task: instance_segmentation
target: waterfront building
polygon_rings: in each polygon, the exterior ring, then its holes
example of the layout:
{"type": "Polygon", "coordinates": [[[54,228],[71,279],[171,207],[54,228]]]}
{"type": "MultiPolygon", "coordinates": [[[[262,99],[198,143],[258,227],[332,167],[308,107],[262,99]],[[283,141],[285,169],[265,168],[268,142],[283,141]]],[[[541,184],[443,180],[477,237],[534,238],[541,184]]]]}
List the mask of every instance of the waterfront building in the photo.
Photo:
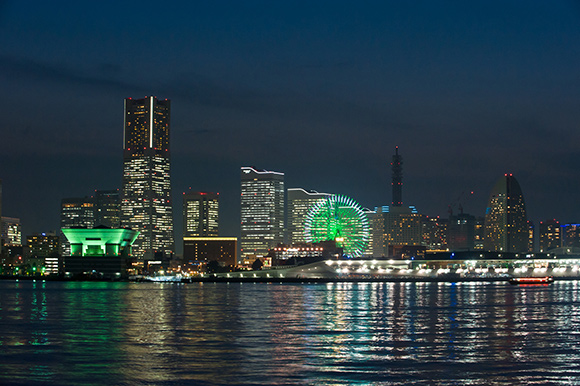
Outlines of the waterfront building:
{"type": "Polygon", "coordinates": [[[141,99],[125,98],[123,149],[123,184],[121,194],[121,226],[140,232],[132,249],[134,258],[140,262],[155,259],[172,257],[174,250],[174,242],[170,174],[170,101],[151,96],[141,99]]]}
{"type": "Polygon", "coordinates": [[[287,191],[288,206],[287,211],[288,237],[288,243],[291,245],[306,242],[304,226],[307,214],[312,205],[321,199],[331,195],[327,193],[322,193],[312,190],[308,191],[302,188],[289,188],[287,191]]]}
{"type": "Polygon", "coordinates": [[[448,219],[440,218],[439,216],[433,217],[425,215],[421,215],[421,236],[422,240],[421,245],[425,246],[429,250],[438,251],[447,250],[447,235],[448,219]]]}
{"type": "Polygon", "coordinates": [[[373,250],[376,256],[393,257],[393,252],[388,252],[400,250],[402,246],[421,246],[423,241],[422,232],[421,217],[414,206],[404,207],[400,206],[396,207],[383,206],[375,208],[376,215],[373,227],[374,231],[374,235],[377,239],[374,244],[373,250]]]}
{"type": "Polygon", "coordinates": [[[560,222],[554,219],[550,219],[552,220],[541,221],[539,227],[539,252],[547,252],[553,249],[558,248],[562,246],[562,238],[560,222]]]}
{"type": "Polygon", "coordinates": [[[22,239],[20,219],[18,218],[5,217],[1,217],[1,239],[3,240],[4,246],[14,247],[18,247],[22,245],[22,239]]]}
{"type": "Polygon", "coordinates": [[[561,226],[562,230],[561,230],[563,241],[563,247],[571,247],[580,248],[580,224],[563,224],[561,226]]]}
{"type": "Polygon", "coordinates": [[[58,257],[60,249],[60,237],[51,231],[50,233],[43,233],[30,235],[26,237],[27,249],[27,257],[58,257]]]}
{"type": "Polygon", "coordinates": [[[449,217],[448,230],[448,249],[451,251],[460,251],[475,250],[475,228],[476,220],[475,216],[463,213],[456,215],[452,215],[449,217]]]}
{"type": "Polygon", "coordinates": [[[258,257],[267,255],[269,250],[284,241],[284,173],[257,169],[253,167],[241,167],[241,174],[241,254],[240,258],[244,259],[253,256],[258,257]]]}
{"type": "Polygon", "coordinates": [[[483,217],[477,217],[475,221],[474,238],[474,250],[478,251],[479,250],[484,250],[484,240],[485,222],[485,218],[483,217]]]}
{"type": "Polygon", "coordinates": [[[131,246],[137,238],[138,232],[128,229],[113,229],[102,226],[91,229],[61,229],[65,236],[71,247],[71,253],[63,258],[65,275],[69,277],[79,275],[88,275],[93,277],[117,279],[127,276],[129,266],[131,251],[131,246]]]}
{"type": "MultiPolygon", "coordinates": [[[[61,210],[60,223],[61,229],[70,228],[85,228],[89,229],[95,227],[95,205],[93,197],[84,197],[80,198],[66,198],[61,200],[61,210]]],[[[70,254],[70,245],[64,234],[61,233],[61,255],[64,256],[70,254]]]]}
{"type": "Polygon", "coordinates": [[[95,215],[95,226],[103,226],[111,228],[120,228],[120,215],[121,211],[120,206],[120,192],[117,188],[116,190],[96,190],[94,195],[95,215]]]}
{"type": "Polygon", "coordinates": [[[184,238],[183,265],[197,265],[206,264],[212,261],[217,261],[222,267],[235,266],[237,261],[237,256],[238,246],[236,237],[200,237],[186,236],[184,238]]]}
{"type": "Polygon", "coordinates": [[[535,238],[536,240],[535,233],[535,226],[533,222],[534,221],[528,220],[528,252],[532,253],[535,252],[535,238]]]}
{"type": "Polygon", "coordinates": [[[214,237],[219,235],[219,193],[203,192],[187,192],[183,194],[183,213],[184,237],[214,237]]]}
{"type": "Polygon", "coordinates": [[[485,222],[485,226],[484,249],[488,251],[509,252],[527,252],[529,248],[529,235],[526,211],[524,198],[519,184],[512,174],[504,174],[497,182],[491,192],[486,211],[485,222]]]}

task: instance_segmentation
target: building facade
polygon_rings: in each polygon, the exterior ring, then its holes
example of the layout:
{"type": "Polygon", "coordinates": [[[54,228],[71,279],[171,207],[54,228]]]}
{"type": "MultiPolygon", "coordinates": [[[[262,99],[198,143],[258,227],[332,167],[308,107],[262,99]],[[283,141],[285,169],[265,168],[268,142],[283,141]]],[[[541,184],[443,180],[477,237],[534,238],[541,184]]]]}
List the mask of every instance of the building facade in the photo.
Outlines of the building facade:
{"type": "Polygon", "coordinates": [[[244,259],[251,255],[260,256],[266,256],[269,250],[284,241],[284,173],[257,169],[253,167],[241,167],[241,236],[240,240],[241,254],[240,258],[244,259]]]}
{"type": "Polygon", "coordinates": [[[539,225],[539,252],[543,253],[558,248],[562,246],[562,236],[560,222],[554,219],[549,219],[551,220],[541,221],[539,225]]]}
{"type": "MultiPolygon", "coordinates": [[[[81,198],[66,198],[61,200],[61,210],[60,225],[61,229],[76,228],[92,229],[95,225],[95,203],[93,197],[83,197],[81,198]]],[[[70,254],[70,244],[67,239],[61,231],[61,255],[65,256],[70,254]]]]}
{"type": "Polygon", "coordinates": [[[1,217],[1,237],[3,241],[5,246],[22,246],[22,239],[20,219],[18,218],[5,217],[1,217]]]}
{"type": "Polygon", "coordinates": [[[184,237],[214,237],[219,235],[219,193],[203,192],[187,192],[183,194],[183,215],[184,237]]]}
{"type": "Polygon", "coordinates": [[[564,224],[560,227],[562,228],[563,246],[566,247],[573,247],[580,248],[580,224],[564,224]]]}
{"type": "Polygon", "coordinates": [[[184,237],[184,256],[183,261],[185,265],[193,263],[207,263],[211,261],[216,261],[223,266],[235,266],[237,261],[237,251],[238,249],[236,237],[184,237]]]}
{"type": "Polygon", "coordinates": [[[170,101],[150,96],[143,99],[125,99],[123,151],[123,184],[121,194],[121,226],[140,232],[133,247],[133,255],[136,260],[143,261],[173,256],[174,250],[174,243],[170,173],[170,101]]]}
{"type": "Polygon", "coordinates": [[[519,184],[512,174],[506,174],[497,181],[491,193],[486,210],[485,221],[484,249],[488,251],[509,252],[519,253],[528,251],[529,245],[529,234],[525,204],[523,194],[519,184]]]}
{"type": "Polygon", "coordinates": [[[471,215],[463,213],[456,215],[452,215],[449,217],[448,232],[448,249],[451,251],[467,251],[475,249],[475,234],[476,218],[471,215]]]}
{"type": "Polygon", "coordinates": [[[306,242],[304,231],[304,225],[308,211],[314,203],[323,198],[330,196],[328,193],[320,193],[313,190],[308,191],[302,188],[289,188],[287,191],[287,216],[288,238],[288,244],[292,245],[306,242]]]}
{"type": "Polygon", "coordinates": [[[120,228],[120,191],[118,190],[96,190],[94,195],[95,213],[95,226],[103,226],[111,228],[120,228]]]}

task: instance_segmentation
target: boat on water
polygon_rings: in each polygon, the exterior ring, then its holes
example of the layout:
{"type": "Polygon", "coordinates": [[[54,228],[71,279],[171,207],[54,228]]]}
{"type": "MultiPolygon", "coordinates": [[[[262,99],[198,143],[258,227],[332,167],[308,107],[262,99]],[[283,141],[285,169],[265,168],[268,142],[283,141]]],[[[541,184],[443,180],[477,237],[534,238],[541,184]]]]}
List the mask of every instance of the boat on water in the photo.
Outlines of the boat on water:
{"type": "Polygon", "coordinates": [[[156,276],[144,276],[142,280],[144,281],[159,282],[180,282],[182,281],[182,277],[180,275],[176,276],[162,275],[158,275],[156,276]]]}
{"type": "Polygon", "coordinates": [[[521,284],[549,284],[553,282],[554,278],[551,276],[547,276],[543,277],[513,277],[509,279],[510,284],[516,285],[521,284]]]}

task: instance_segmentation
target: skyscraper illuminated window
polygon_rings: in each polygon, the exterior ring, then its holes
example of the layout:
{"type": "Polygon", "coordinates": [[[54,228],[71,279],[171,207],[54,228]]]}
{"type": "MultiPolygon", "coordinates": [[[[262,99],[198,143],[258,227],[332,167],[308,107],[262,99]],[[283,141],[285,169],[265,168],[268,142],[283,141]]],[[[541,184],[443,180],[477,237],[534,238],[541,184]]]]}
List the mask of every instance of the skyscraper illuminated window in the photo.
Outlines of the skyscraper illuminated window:
{"type": "Polygon", "coordinates": [[[301,188],[288,188],[288,206],[287,210],[288,214],[288,243],[291,245],[306,242],[304,231],[304,224],[306,219],[306,215],[311,206],[319,200],[331,195],[327,193],[319,193],[315,191],[307,191],[301,188]]]}
{"type": "Polygon", "coordinates": [[[252,167],[241,167],[241,258],[246,258],[251,255],[264,256],[268,253],[268,250],[283,242],[284,230],[284,173],[256,169],[252,167]]]}
{"type": "Polygon", "coordinates": [[[529,235],[526,211],[524,199],[520,186],[516,179],[511,174],[507,174],[499,179],[495,185],[491,193],[485,217],[484,249],[489,251],[508,252],[527,252],[529,248],[529,235]]]}
{"type": "Polygon", "coordinates": [[[171,256],[174,251],[174,245],[170,172],[170,100],[159,100],[155,97],[147,97],[143,99],[125,99],[124,140],[123,162],[124,166],[121,199],[121,226],[139,231],[139,235],[133,247],[133,256],[140,260],[156,259],[163,256],[171,256]]]}
{"type": "Polygon", "coordinates": [[[218,236],[219,232],[219,224],[218,220],[219,212],[219,193],[201,192],[188,192],[183,194],[184,237],[209,237],[218,236]]]}

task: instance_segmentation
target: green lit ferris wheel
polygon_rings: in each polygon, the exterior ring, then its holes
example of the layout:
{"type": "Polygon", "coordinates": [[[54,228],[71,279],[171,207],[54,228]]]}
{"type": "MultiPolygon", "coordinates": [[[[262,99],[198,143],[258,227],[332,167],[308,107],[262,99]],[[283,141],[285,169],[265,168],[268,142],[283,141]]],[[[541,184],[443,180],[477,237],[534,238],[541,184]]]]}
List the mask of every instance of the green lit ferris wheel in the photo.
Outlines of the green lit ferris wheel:
{"type": "Polygon", "coordinates": [[[360,205],[355,201],[347,196],[339,195],[331,195],[318,201],[312,205],[307,213],[304,226],[305,238],[308,242],[317,242],[329,240],[336,241],[337,246],[343,248],[344,254],[350,257],[361,257],[368,246],[369,240],[369,222],[367,217],[360,205]]]}

